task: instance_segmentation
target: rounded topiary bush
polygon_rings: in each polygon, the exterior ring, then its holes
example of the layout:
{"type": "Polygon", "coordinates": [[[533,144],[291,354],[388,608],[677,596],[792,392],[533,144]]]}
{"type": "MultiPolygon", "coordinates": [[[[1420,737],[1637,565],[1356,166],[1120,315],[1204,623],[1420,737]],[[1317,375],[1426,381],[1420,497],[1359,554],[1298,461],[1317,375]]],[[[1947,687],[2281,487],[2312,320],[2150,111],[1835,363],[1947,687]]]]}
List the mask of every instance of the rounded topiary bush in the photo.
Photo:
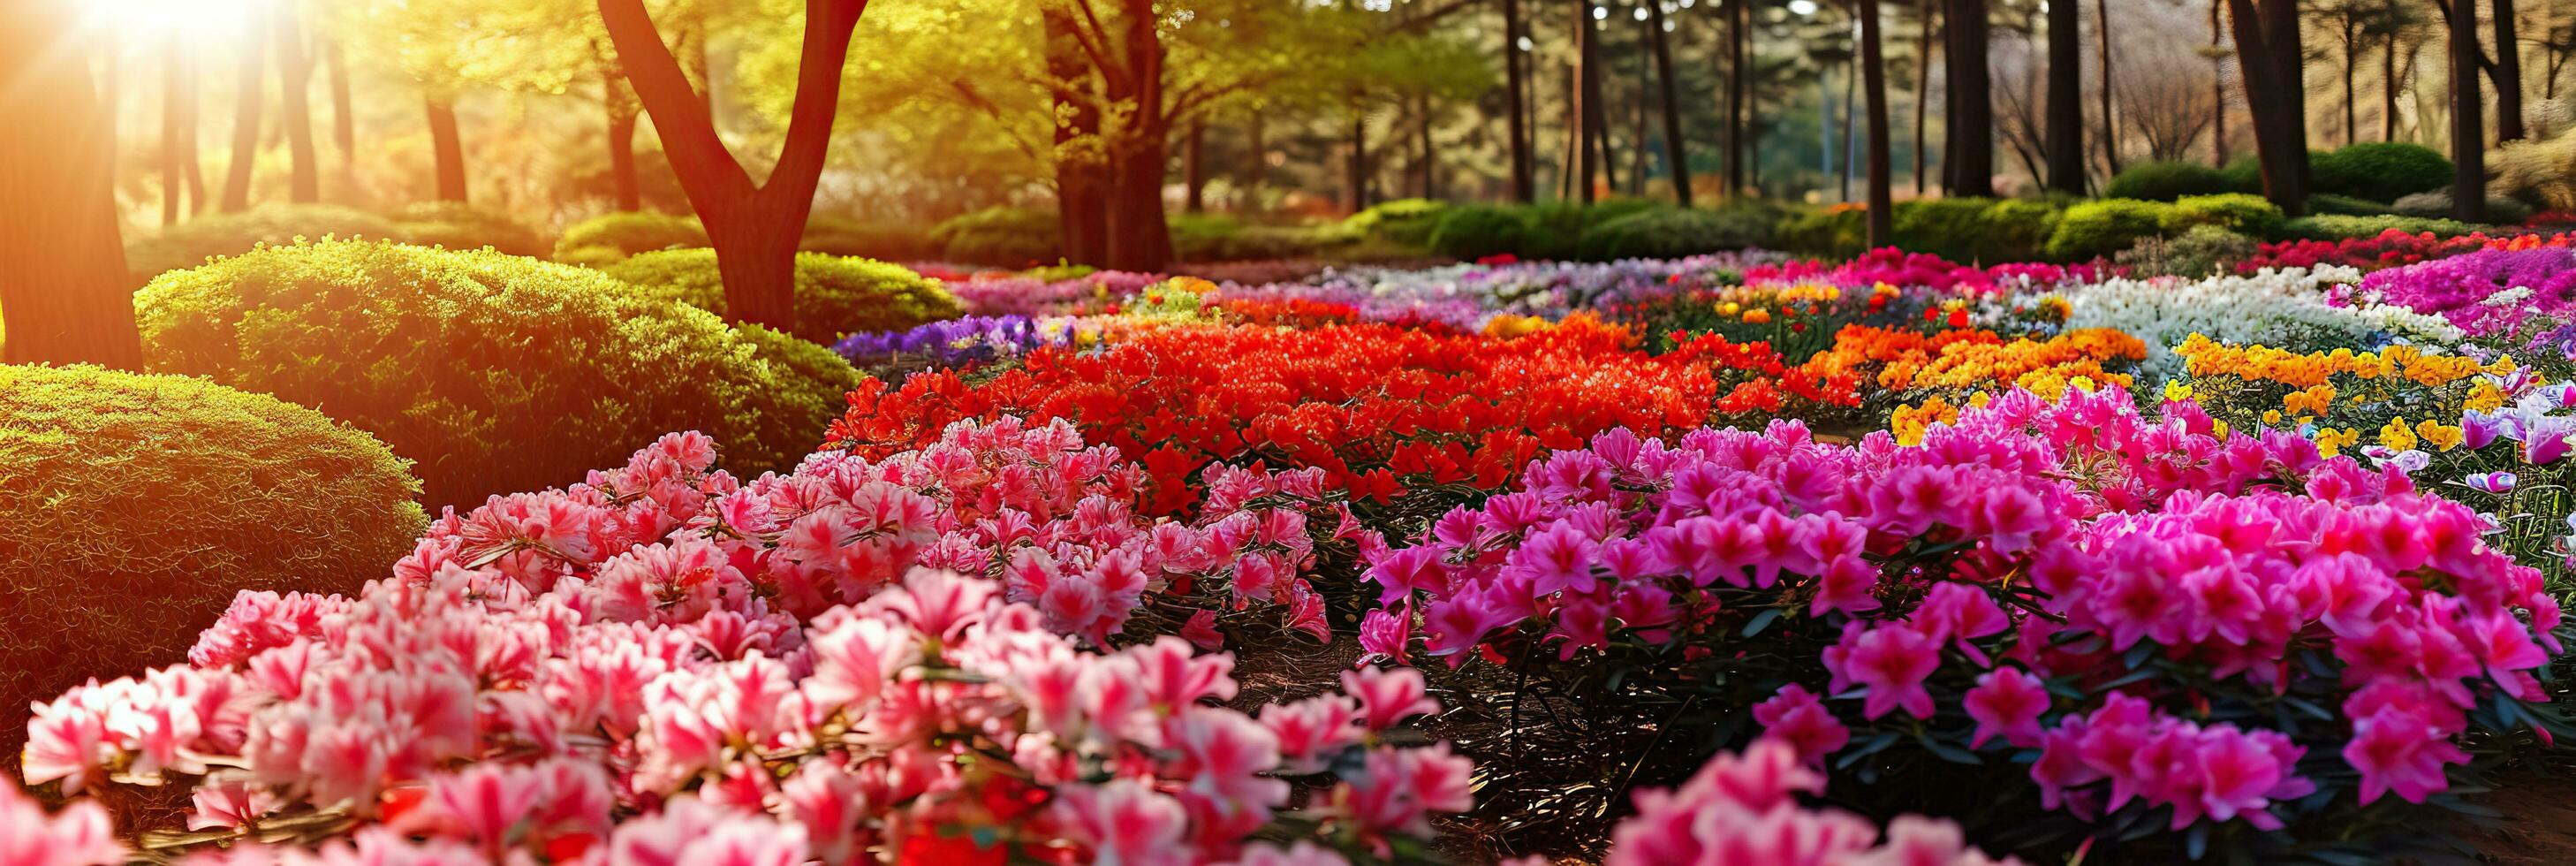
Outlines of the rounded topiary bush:
{"type": "Polygon", "coordinates": [[[1977,246],[1986,233],[1986,213],[1999,202],[1989,198],[1963,197],[1910,201],[1898,204],[1894,210],[1893,223],[1898,245],[1908,251],[1926,253],[1961,262],[1976,260],[1977,246]]]}
{"type": "Polygon", "coordinates": [[[602,252],[613,250],[615,255],[628,256],[643,252],[675,248],[706,247],[709,243],[705,230],[696,218],[652,212],[615,212],[572,224],[557,241],[554,248],[558,260],[594,263],[603,258],[602,252]]]}
{"type": "Polygon", "coordinates": [[[540,256],[547,254],[551,247],[537,231],[519,223],[508,215],[457,202],[423,202],[407,206],[395,215],[400,222],[399,234],[388,238],[424,246],[443,246],[450,249],[476,249],[488,247],[509,255],[540,256]]]}
{"type": "Polygon", "coordinates": [[[614,463],[638,443],[672,430],[705,429],[737,456],[734,468],[752,472],[781,468],[819,441],[834,413],[807,414],[807,403],[780,391],[827,395],[832,404],[855,374],[844,363],[833,377],[798,374],[795,361],[778,359],[775,342],[746,337],[711,314],[590,270],[489,252],[444,251],[385,243],[332,242],[273,248],[161,277],[137,294],[136,304],[148,360],[155,369],[212,376],[218,382],[308,405],[375,434],[415,463],[431,507],[476,503],[488,494],[536,489],[578,481],[590,467],[614,463]]]}
{"type": "Polygon", "coordinates": [[[1383,202],[1364,209],[1345,220],[1345,226],[1367,238],[1410,247],[1423,247],[1427,245],[1442,216],[1450,207],[1444,202],[1419,198],[1408,198],[1383,202]]]}
{"type": "Polygon", "coordinates": [[[2330,152],[2319,152],[2312,156],[2313,193],[2349,196],[2382,203],[2447,187],[2453,182],[2453,164],[2440,153],[2420,145],[2398,142],[2366,142],[2349,145],[2330,152]]]}
{"type": "Polygon", "coordinates": [[[2061,217],[2062,208],[2049,200],[2006,199],[1993,202],[1979,213],[1975,224],[1981,229],[1969,240],[1975,261],[1991,264],[2027,261],[2041,257],[2061,217]]]}
{"type": "Polygon", "coordinates": [[[87,367],[0,366],[0,719],[0,777],[16,766],[27,707],[89,679],[128,675],[178,659],[240,590],[347,592],[387,573],[425,528],[418,483],[385,445],[314,410],[190,377],[123,373],[87,367]]]}
{"type": "Polygon", "coordinates": [[[1770,212],[1746,207],[1717,210],[1674,208],[1656,208],[1595,224],[1584,231],[1580,244],[1586,258],[1608,261],[1637,258],[1672,258],[1765,245],[1770,241],[1775,220],[1770,212]]]}
{"type": "Polygon", "coordinates": [[[2126,168],[2111,180],[2105,189],[2105,197],[2169,202],[2187,196],[2209,195],[2234,191],[2234,187],[2220,170],[2196,163],[2172,161],[2142,163],[2126,168]]]}
{"type": "MultiPolygon", "coordinates": [[[[944,260],[958,263],[1018,268],[1054,263],[1064,259],[1061,222],[1055,211],[1026,208],[993,207],[953,217],[932,228],[930,242],[944,260]]],[[[1099,264],[1094,262],[1079,262],[1075,264],[1099,264]]]]}
{"type": "Polygon", "coordinates": [[[2178,233],[2199,226],[2212,226],[2228,231],[2256,237],[2266,237],[2278,232],[2286,218],[2279,208],[2259,196],[2241,193],[2229,193],[2220,195],[2190,196],[2177,200],[2164,217],[2166,231],[2178,233]]]}
{"type": "MultiPolygon", "coordinates": [[[[872,260],[803,252],[796,257],[795,322],[792,335],[828,344],[849,333],[902,330],[964,314],[961,303],[939,283],[901,266],[872,260]]],[[[716,253],[709,249],[683,249],[642,253],[601,269],[607,274],[634,285],[666,293],[685,303],[720,315],[724,312],[724,291],[716,253]]]]}
{"type": "Polygon", "coordinates": [[[2141,238],[2159,235],[2174,206],[2164,203],[2114,198],[2084,202],[2067,208],[2059,218],[2046,246],[2048,257],[2066,261],[2083,261],[2112,255],[2129,248],[2141,238]]]}
{"type": "Polygon", "coordinates": [[[239,212],[201,217],[151,232],[138,232],[128,238],[126,245],[128,268],[140,283],[167,271],[204,265],[209,258],[246,253],[259,246],[289,244],[300,238],[316,240],[332,237],[342,239],[407,240],[404,228],[393,220],[365,211],[337,205],[311,204],[269,204],[239,212]]]}
{"type": "Polygon", "coordinates": [[[933,257],[938,253],[932,246],[926,230],[913,223],[870,222],[836,216],[816,215],[809,220],[799,244],[800,250],[844,256],[856,256],[891,261],[911,261],[933,257]]]}
{"type": "Polygon", "coordinates": [[[1530,214],[1523,208],[1493,205],[1466,205],[1451,208],[1442,214],[1428,239],[1428,248],[1441,255],[1466,260],[1521,253],[1531,226],[1530,214]]]}

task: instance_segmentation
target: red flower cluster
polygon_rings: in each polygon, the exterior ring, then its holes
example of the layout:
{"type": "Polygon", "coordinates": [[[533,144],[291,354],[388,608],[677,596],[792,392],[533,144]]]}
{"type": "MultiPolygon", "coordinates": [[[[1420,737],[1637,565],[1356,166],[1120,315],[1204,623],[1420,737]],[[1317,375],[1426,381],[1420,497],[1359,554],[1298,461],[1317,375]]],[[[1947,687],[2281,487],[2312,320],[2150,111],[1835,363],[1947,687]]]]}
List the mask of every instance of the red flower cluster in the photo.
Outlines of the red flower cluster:
{"type": "Polygon", "coordinates": [[[2576,235],[2564,233],[2494,236],[2478,233],[2445,238],[2429,233],[2410,233],[2391,228],[2374,237],[2334,240],[2292,240],[2261,245],[2257,255],[2239,265],[2239,273],[2251,274],[2265,268],[2340,265],[2371,271],[2440,259],[2491,248],[2512,249],[2576,246],[2576,235]]]}
{"type": "Polygon", "coordinates": [[[1701,425],[1718,393],[1710,362],[1727,344],[1700,340],[1658,357],[1633,350],[1634,333],[1598,322],[1576,321],[1516,338],[1423,333],[1385,325],[1338,326],[1309,331],[1212,327],[1165,328],[1091,353],[1058,347],[1039,349],[1021,367],[983,384],[970,384],[953,370],[917,374],[897,388],[872,380],[850,395],[848,414],[831,428],[828,445],[872,455],[918,448],[954,421],[1017,415],[1038,423],[1061,418],[1074,422],[1090,441],[1111,444],[1145,464],[1154,483],[1148,513],[1178,514],[1200,498],[1194,476],[1211,462],[1251,460],[1324,469],[1329,484],[1360,498],[1388,502],[1409,487],[1461,484],[1497,490],[1540,449],[1578,446],[1590,436],[1620,426],[1652,435],[1701,425]]]}

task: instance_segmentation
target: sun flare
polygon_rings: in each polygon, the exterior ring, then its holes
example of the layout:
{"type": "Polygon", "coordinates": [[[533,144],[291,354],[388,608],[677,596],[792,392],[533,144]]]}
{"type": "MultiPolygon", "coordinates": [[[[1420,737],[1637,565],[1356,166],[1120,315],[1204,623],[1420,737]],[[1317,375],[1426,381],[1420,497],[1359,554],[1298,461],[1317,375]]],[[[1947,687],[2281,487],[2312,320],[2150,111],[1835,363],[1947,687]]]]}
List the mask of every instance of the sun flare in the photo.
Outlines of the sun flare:
{"type": "Polygon", "coordinates": [[[278,0],[98,0],[83,5],[84,14],[96,23],[113,25],[125,30],[169,34],[222,34],[238,32],[250,13],[274,5],[278,0]]]}

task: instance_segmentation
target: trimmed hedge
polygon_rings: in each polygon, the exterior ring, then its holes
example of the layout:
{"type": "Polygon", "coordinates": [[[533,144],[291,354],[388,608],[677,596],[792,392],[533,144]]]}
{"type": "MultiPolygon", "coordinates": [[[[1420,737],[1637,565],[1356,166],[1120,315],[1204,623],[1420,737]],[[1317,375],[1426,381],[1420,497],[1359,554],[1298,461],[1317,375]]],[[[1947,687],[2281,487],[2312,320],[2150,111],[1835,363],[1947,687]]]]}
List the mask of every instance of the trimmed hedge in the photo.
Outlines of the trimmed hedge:
{"type": "Polygon", "coordinates": [[[2385,203],[2375,202],[2343,195],[2321,194],[2311,196],[2306,200],[2307,211],[2313,215],[2378,216],[2392,215],[2396,212],[2385,203]]]}
{"type": "Polygon", "coordinates": [[[2454,220],[2397,216],[2359,216],[2321,215],[2286,221],[2280,232],[2283,238],[2311,240],[2337,240],[2374,237],[2392,229],[2414,234],[2430,233],[2440,237],[2467,235],[2479,231],[2484,227],[2454,220]]]}
{"type": "Polygon", "coordinates": [[[817,443],[835,412],[814,412],[816,404],[834,405],[858,375],[844,364],[822,376],[798,372],[806,360],[776,358],[776,344],[729,329],[712,313],[668,301],[595,271],[488,252],[444,251],[385,243],[331,242],[272,248],[159,278],[136,295],[147,359],[155,369],[211,376],[219,382],[305,404],[376,434],[417,464],[429,506],[472,504],[491,494],[536,489],[577,481],[592,467],[613,464],[639,443],[673,430],[703,429],[718,439],[739,471],[785,469],[817,443]]]}
{"type": "Polygon", "coordinates": [[[506,254],[524,256],[545,256],[553,248],[539,232],[519,223],[508,215],[457,202],[422,202],[407,206],[395,215],[401,222],[400,234],[386,238],[424,246],[443,246],[449,249],[468,250],[489,247],[506,254]]]}
{"type": "Polygon", "coordinates": [[[1369,207],[1345,219],[1344,227],[1365,238],[1418,248],[1427,246],[1441,218],[1450,207],[1446,202],[1417,198],[1408,198],[1383,202],[1369,207]]]}
{"type": "Polygon", "coordinates": [[[705,230],[696,218],[645,211],[610,213],[574,224],[566,229],[555,245],[555,259],[591,265],[644,252],[676,248],[707,247],[709,243],[705,230]]]}
{"type": "Polygon", "coordinates": [[[829,215],[816,215],[810,218],[800,241],[800,250],[840,256],[852,256],[890,261],[916,261],[934,257],[938,254],[927,233],[916,224],[892,222],[869,222],[829,215]]]}
{"type": "Polygon", "coordinates": [[[2212,226],[2232,232],[2259,237],[2270,236],[2278,231],[2286,219],[2281,209],[2259,196],[2241,192],[2214,195],[2185,197],[2176,201],[2163,217],[2163,227],[2167,233],[2180,233],[2195,227],[2212,226]]]}
{"type": "Polygon", "coordinates": [[[2046,245],[2046,254],[2051,258],[2063,261],[2078,261],[2110,256],[2129,248],[2142,238],[2158,236],[2163,232],[2166,219],[2176,209],[2168,204],[2128,199],[2099,199],[2071,205],[2061,215],[2046,245]]]}
{"type": "Polygon", "coordinates": [[[2312,155],[2312,192],[2347,196],[2386,204],[2404,197],[2446,188],[2453,183],[2453,163],[2437,151],[2415,144],[2392,142],[2363,142],[2312,155]]]}
{"type": "MultiPolygon", "coordinates": [[[[901,266],[873,260],[803,252],[796,257],[794,336],[820,343],[831,343],[850,333],[899,330],[963,315],[963,305],[940,284],[901,266]]],[[[642,253],[601,269],[608,275],[633,285],[666,294],[684,303],[722,316],[725,299],[716,253],[710,249],[682,249],[642,253]]]]}
{"type": "Polygon", "coordinates": [[[930,233],[931,245],[944,260],[957,263],[1018,268],[1055,263],[1064,259],[1061,221],[1055,211],[1025,208],[993,207],[953,217],[935,226],[930,233]]]}
{"type": "Polygon", "coordinates": [[[1587,228],[1579,238],[1584,258],[1605,261],[1641,258],[1665,259],[1766,245],[1780,216],[1770,211],[1748,207],[1733,207],[1721,210],[1670,208],[1656,208],[1601,222],[1587,228]]]}
{"type": "Polygon", "coordinates": [[[267,204],[243,212],[206,216],[129,238],[126,247],[128,268],[139,284],[164,272],[203,265],[211,258],[246,253],[262,245],[289,245],[299,238],[318,241],[330,236],[338,239],[405,240],[402,226],[393,220],[365,211],[337,205],[309,204],[267,204]]]}
{"type": "Polygon", "coordinates": [[[2105,197],[2169,202],[2188,196],[2212,195],[2234,191],[2234,187],[2220,170],[2199,163],[2172,161],[2137,164],[2123,170],[2108,183],[2104,191],[2105,197]]]}
{"type": "Polygon", "coordinates": [[[385,445],[314,410],[185,376],[132,374],[85,367],[0,366],[0,540],[0,703],[11,722],[0,726],[0,776],[15,768],[27,707],[88,679],[127,675],[180,658],[240,590],[349,592],[386,573],[425,528],[418,483],[385,445]]]}
{"type": "MultiPolygon", "coordinates": [[[[2392,204],[2391,211],[2402,216],[2435,219],[2450,219],[2456,210],[2452,188],[2445,188],[2407,195],[2392,204]]],[[[2485,220],[2496,223],[2519,224],[2533,215],[2530,206],[2511,198],[2490,193],[2487,198],[2485,220]]]]}

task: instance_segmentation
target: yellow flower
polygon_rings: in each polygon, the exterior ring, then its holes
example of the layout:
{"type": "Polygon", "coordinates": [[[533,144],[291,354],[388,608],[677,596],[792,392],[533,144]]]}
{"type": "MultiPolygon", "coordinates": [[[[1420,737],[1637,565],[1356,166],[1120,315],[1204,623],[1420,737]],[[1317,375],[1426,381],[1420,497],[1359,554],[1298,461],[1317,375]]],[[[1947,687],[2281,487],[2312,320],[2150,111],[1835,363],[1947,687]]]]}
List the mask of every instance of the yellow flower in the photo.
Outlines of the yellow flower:
{"type": "Polygon", "coordinates": [[[2165,400],[2171,402],[2178,402],[2190,400],[2193,395],[2193,388],[2179,380],[2170,380],[2165,384],[2164,395],[2165,400]]]}
{"type": "Polygon", "coordinates": [[[2418,439],[2409,423],[2402,416],[2393,419],[2378,432],[2378,444],[2396,451],[2414,450],[2418,444],[2418,439]]]}
{"type": "Polygon", "coordinates": [[[2481,378],[2472,387],[2464,403],[2464,408],[2470,411],[2491,412],[2501,407],[2504,403],[2504,396],[2499,386],[2491,379],[2481,378]]]}
{"type": "Polygon", "coordinates": [[[2282,413],[2278,410],[2266,410],[2263,415],[2263,424],[2276,426],[2282,423],[2282,413]]]}
{"type": "Polygon", "coordinates": [[[2439,451],[2448,451],[2459,446],[2464,440],[2464,433],[2460,427],[2440,424],[2428,419],[2417,425],[2416,434],[2425,444],[2439,451]]]}

